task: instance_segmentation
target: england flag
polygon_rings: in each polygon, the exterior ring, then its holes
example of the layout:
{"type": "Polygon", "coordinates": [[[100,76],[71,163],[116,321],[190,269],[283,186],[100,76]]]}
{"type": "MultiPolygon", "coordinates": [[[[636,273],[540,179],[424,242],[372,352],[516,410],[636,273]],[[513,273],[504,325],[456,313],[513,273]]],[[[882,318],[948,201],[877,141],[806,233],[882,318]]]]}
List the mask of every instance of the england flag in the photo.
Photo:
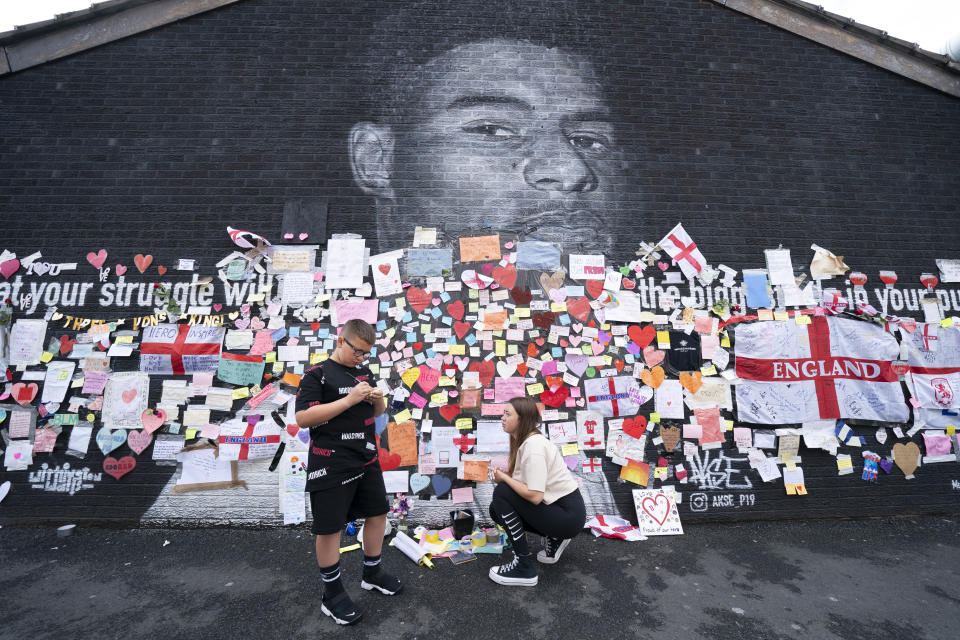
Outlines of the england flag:
{"type": "Polygon", "coordinates": [[[960,330],[956,326],[948,327],[941,327],[937,324],[918,323],[916,330],[905,340],[908,346],[908,361],[915,397],[922,408],[942,410],[960,408],[960,339],[960,330]]]}
{"type": "Polygon", "coordinates": [[[704,257],[682,225],[678,223],[659,243],[660,247],[677,263],[686,277],[691,279],[701,272],[707,263],[704,257]]]}
{"type": "Polygon", "coordinates": [[[794,321],[756,322],[735,328],[736,375],[744,381],[737,386],[738,419],[744,422],[764,424],[788,424],[840,418],[894,422],[905,422],[910,415],[892,361],[899,355],[899,346],[893,337],[872,323],[845,318],[815,316],[809,325],[797,325],[794,321]]]}

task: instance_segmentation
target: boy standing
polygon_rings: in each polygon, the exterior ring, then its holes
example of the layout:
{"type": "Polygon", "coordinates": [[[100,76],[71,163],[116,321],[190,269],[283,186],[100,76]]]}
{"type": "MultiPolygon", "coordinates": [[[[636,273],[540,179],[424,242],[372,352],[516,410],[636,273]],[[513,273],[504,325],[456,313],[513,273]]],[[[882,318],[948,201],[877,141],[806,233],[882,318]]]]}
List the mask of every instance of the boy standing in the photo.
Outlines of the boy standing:
{"type": "Polygon", "coordinates": [[[374,421],[386,409],[382,391],[369,383],[373,380],[371,370],[361,364],[369,355],[375,340],[374,328],[364,320],[354,319],[345,323],[337,340],[337,346],[329,359],[307,371],[300,383],[296,401],[296,419],[300,428],[309,428],[311,436],[306,489],[309,493],[313,520],[311,531],[316,535],[316,555],[324,585],[321,610],[340,624],[348,625],[358,621],[362,614],[345,591],[340,578],[339,553],[341,534],[346,523],[358,518],[364,518],[363,536],[364,562],[361,588],[395,595],[402,587],[401,581],[381,568],[381,556],[388,506],[382,471],[379,464],[374,421]]]}

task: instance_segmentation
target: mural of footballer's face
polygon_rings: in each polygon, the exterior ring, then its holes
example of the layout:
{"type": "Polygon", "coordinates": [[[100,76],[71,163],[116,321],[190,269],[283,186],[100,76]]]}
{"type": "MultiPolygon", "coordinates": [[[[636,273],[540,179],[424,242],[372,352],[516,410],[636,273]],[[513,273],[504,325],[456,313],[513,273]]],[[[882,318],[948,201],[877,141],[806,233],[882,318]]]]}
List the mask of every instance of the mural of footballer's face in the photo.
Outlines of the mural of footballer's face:
{"type": "Polygon", "coordinates": [[[500,232],[504,236],[561,242],[567,251],[609,252],[628,205],[621,195],[628,176],[609,111],[592,65],[582,57],[521,41],[487,40],[460,46],[430,60],[411,77],[403,116],[390,124],[365,122],[354,126],[350,138],[351,161],[357,185],[376,199],[380,248],[385,251],[409,245],[414,226],[438,226],[454,243],[458,237],[500,232]]]}

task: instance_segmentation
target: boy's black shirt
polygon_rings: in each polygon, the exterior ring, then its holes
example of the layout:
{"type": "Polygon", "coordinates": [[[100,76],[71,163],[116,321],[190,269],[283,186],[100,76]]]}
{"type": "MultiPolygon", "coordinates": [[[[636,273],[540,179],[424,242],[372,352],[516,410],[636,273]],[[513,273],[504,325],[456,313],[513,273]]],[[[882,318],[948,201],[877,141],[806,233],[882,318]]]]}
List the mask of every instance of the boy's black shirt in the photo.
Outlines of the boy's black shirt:
{"type": "MultiPolygon", "coordinates": [[[[311,441],[309,447],[306,492],[315,491],[345,484],[360,477],[367,466],[377,459],[374,407],[369,402],[362,401],[324,423],[310,428],[311,441]]],[[[317,405],[334,402],[348,395],[352,388],[365,380],[369,385],[374,380],[371,371],[366,367],[349,368],[329,359],[305,372],[298,389],[295,408],[298,412],[317,405]]]]}

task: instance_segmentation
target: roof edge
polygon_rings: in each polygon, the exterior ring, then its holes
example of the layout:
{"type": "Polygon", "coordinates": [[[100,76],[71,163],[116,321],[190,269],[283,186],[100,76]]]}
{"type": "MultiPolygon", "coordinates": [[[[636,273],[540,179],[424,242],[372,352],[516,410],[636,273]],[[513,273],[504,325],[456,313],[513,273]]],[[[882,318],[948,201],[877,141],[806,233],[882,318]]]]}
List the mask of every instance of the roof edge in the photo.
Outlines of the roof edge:
{"type": "Polygon", "coordinates": [[[710,1],[842,52],[955,97],[960,97],[960,65],[948,56],[921,49],[917,44],[888,36],[885,31],[858,24],[852,19],[828,12],[821,7],[799,0],[710,0],[710,1]]]}
{"type": "Polygon", "coordinates": [[[240,0],[110,0],[82,10],[60,15],[53,19],[27,25],[0,34],[0,76],[16,72],[64,57],[233,3],[240,0]]]}

